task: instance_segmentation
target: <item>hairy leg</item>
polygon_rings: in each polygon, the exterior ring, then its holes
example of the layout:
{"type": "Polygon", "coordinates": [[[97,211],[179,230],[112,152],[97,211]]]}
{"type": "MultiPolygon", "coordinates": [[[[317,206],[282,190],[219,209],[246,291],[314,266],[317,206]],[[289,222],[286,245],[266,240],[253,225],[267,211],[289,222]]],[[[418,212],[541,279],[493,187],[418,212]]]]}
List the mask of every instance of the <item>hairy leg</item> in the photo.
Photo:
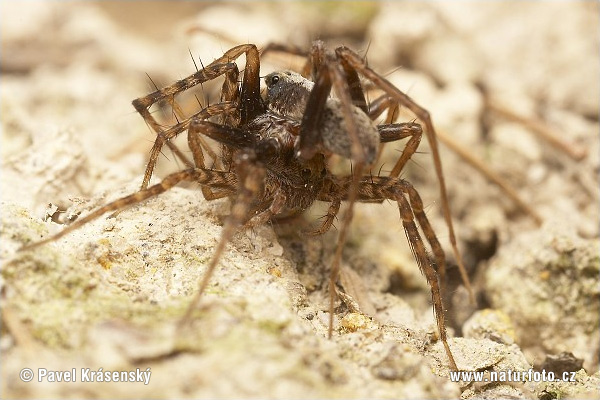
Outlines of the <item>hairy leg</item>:
{"type": "Polygon", "coordinates": [[[324,216],[324,220],[321,226],[314,230],[306,232],[304,233],[310,236],[318,236],[323,234],[327,232],[333,225],[333,223],[336,218],[339,211],[341,205],[341,201],[336,199],[331,202],[326,215],[324,216]]]}
{"type": "Polygon", "coordinates": [[[156,134],[157,138],[151,152],[142,184],[142,189],[146,188],[152,175],[157,160],[163,145],[183,131],[187,129],[192,119],[206,119],[217,114],[239,112],[240,123],[244,124],[266,111],[260,95],[260,62],[257,47],[251,44],[245,44],[233,48],[201,70],[171,85],[133,101],[134,107],[156,134]],[[174,107],[174,96],[195,86],[216,78],[225,75],[225,82],[223,86],[223,97],[226,101],[222,104],[237,103],[233,108],[223,107],[217,112],[210,106],[173,126],[165,130],[155,119],[149,111],[150,107],[157,102],[167,99],[174,107]],[[237,66],[233,61],[242,55],[246,54],[246,62],[240,95],[245,101],[237,101],[237,95],[233,87],[237,85],[237,66]],[[207,116],[204,110],[213,110],[211,114],[207,116]]]}
{"type": "Polygon", "coordinates": [[[426,135],[432,151],[434,165],[439,182],[441,199],[443,212],[448,228],[450,240],[455,258],[458,264],[462,279],[470,295],[471,301],[475,304],[475,299],[468,275],[458,248],[452,220],[446,187],[437,142],[436,132],[428,111],[416,103],[407,95],[399,90],[387,80],[368,67],[362,58],[357,54],[346,47],[342,47],[337,50],[338,55],[342,58],[362,75],[368,79],[399,103],[410,110],[424,123],[426,135]]]}
{"type": "Polygon", "coordinates": [[[30,250],[47,243],[55,241],[75,230],[109,212],[115,212],[139,203],[167,191],[179,183],[185,181],[192,181],[204,184],[210,184],[223,190],[228,190],[233,194],[237,182],[237,178],[233,173],[194,168],[173,173],[164,178],[161,182],[148,188],[116,200],[103,206],[84,217],[77,220],[56,234],[48,238],[22,247],[21,250],[30,250]]]}
{"type": "Polygon", "coordinates": [[[161,130],[157,132],[157,137],[151,150],[149,159],[142,184],[141,189],[146,189],[154,170],[155,165],[162,148],[165,143],[170,143],[169,141],[187,129],[192,121],[198,119],[202,120],[207,119],[213,116],[236,110],[236,105],[232,103],[218,103],[207,107],[188,118],[173,126],[163,131],[161,130]]]}
{"type": "MultiPolygon", "coordinates": [[[[443,303],[441,294],[442,268],[445,262],[444,252],[424,212],[422,202],[417,192],[409,182],[400,179],[387,177],[363,177],[359,183],[357,197],[358,202],[380,202],[387,199],[397,202],[404,229],[414,257],[421,271],[426,278],[431,290],[433,304],[438,330],[452,369],[458,370],[447,340],[445,317],[443,303]],[[417,222],[432,250],[435,260],[435,265],[431,261],[418,229],[417,222]],[[408,194],[408,200],[404,196],[408,194]]],[[[353,184],[351,178],[347,177],[336,182],[330,182],[325,187],[328,192],[321,195],[323,199],[330,199],[347,200],[350,195],[350,191],[353,184]]]]}
{"type": "Polygon", "coordinates": [[[250,212],[255,201],[263,190],[264,181],[266,170],[256,162],[256,155],[251,151],[245,151],[237,154],[234,158],[234,164],[238,181],[237,193],[231,208],[231,212],[224,224],[220,240],[214,252],[210,262],[201,280],[199,281],[198,288],[184,315],[178,323],[178,327],[182,328],[190,321],[192,314],[197,307],[207,287],[211,277],[227,245],[233,236],[250,218],[250,212]]]}

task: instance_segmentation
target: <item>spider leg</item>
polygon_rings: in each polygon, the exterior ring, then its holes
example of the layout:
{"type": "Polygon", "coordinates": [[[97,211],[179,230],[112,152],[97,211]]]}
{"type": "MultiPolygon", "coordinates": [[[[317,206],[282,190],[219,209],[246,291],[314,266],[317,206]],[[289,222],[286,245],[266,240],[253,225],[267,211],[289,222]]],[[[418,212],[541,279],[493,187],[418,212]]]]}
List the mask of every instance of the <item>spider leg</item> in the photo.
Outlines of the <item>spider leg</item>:
{"type": "MultiPolygon", "coordinates": [[[[243,130],[198,119],[191,122],[188,131],[188,144],[194,158],[194,162],[198,168],[206,168],[202,144],[203,141],[202,136],[204,135],[214,139],[221,143],[223,148],[230,149],[231,155],[231,148],[242,147],[251,147],[252,141],[243,139],[250,137],[248,133],[243,130]]],[[[202,185],[201,190],[205,199],[212,200],[224,197],[232,194],[228,191],[215,191],[214,188],[208,185],[202,185]]]]}
{"type": "Polygon", "coordinates": [[[219,124],[208,121],[200,120],[196,120],[191,123],[190,130],[198,132],[221,143],[232,147],[236,149],[240,149],[253,147],[255,145],[254,136],[251,132],[238,128],[219,124]]]}
{"type": "MultiPolygon", "coordinates": [[[[186,166],[188,168],[194,168],[194,165],[185,155],[173,142],[167,141],[167,145],[176,157],[180,159],[186,166]]],[[[171,95],[167,100],[171,107],[172,113],[176,117],[177,121],[181,120],[185,120],[184,114],[180,106],[175,100],[175,95],[171,95]]]]}
{"type": "MultiPolygon", "coordinates": [[[[244,100],[240,106],[241,124],[245,124],[259,115],[265,112],[266,108],[260,95],[260,61],[258,49],[254,44],[242,44],[234,47],[225,52],[222,56],[216,59],[204,69],[210,69],[221,64],[233,64],[233,68],[223,72],[224,75],[233,70],[237,70],[237,65],[231,61],[238,59],[242,54],[247,55],[243,78],[241,92],[241,96],[244,100]]],[[[237,83],[237,75],[235,73],[228,78],[231,83],[237,83]]],[[[231,85],[227,86],[228,84],[224,82],[224,87],[231,87],[231,85]]]]}
{"type": "MultiPolygon", "coordinates": [[[[403,150],[401,155],[394,166],[392,170],[389,174],[389,177],[395,178],[398,177],[406,164],[416,152],[420,143],[422,135],[422,130],[419,124],[417,129],[409,129],[408,132],[410,134],[410,138],[406,144],[403,150]]],[[[388,129],[384,129],[380,130],[380,134],[390,133],[389,124],[388,129]]],[[[401,135],[407,131],[399,130],[401,135]]]]}
{"type": "MultiPolygon", "coordinates": [[[[492,170],[483,162],[474,156],[471,152],[460,146],[447,134],[438,130],[435,135],[439,140],[456,153],[465,161],[485,176],[487,180],[495,184],[525,212],[531,216],[540,227],[543,220],[539,215],[527,202],[523,200],[512,186],[503,178],[498,174],[492,170]]],[[[374,119],[381,115],[387,106],[386,102],[394,100],[384,95],[370,103],[370,109],[369,116],[374,119]]],[[[386,123],[390,124],[398,113],[398,103],[395,103],[395,109],[389,108],[386,123]]],[[[531,128],[535,131],[535,127],[531,128]]],[[[523,122],[523,120],[518,121],[523,122]]]]}
{"type": "Polygon", "coordinates": [[[279,189],[275,193],[272,201],[267,209],[255,215],[248,220],[244,225],[244,229],[248,229],[265,224],[266,223],[271,220],[272,217],[280,213],[283,209],[286,203],[287,198],[283,190],[279,189]]]}
{"type": "MultiPolygon", "coordinates": [[[[427,256],[427,252],[414,221],[415,216],[421,225],[423,219],[427,221],[425,214],[414,209],[413,198],[410,204],[399,190],[398,191],[393,194],[393,199],[397,201],[404,229],[414,256],[421,271],[425,276],[431,289],[434,312],[439,333],[451,366],[454,371],[458,370],[456,363],[448,345],[446,333],[444,311],[441,294],[438,274],[427,256]]],[[[430,231],[425,230],[423,224],[421,226],[430,244],[432,239],[437,243],[437,239],[428,222],[426,225],[430,231]],[[432,232],[434,236],[429,236],[432,232]]],[[[435,253],[436,261],[439,261],[439,254],[435,253]]],[[[437,249],[442,250],[438,243],[437,249]]],[[[431,246],[435,251],[436,247],[431,246]]]]}
{"type": "Polygon", "coordinates": [[[346,86],[349,94],[352,100],[352,104],[362,110],[365,114],[369,115],[369,109],[360,81],[360,79],[357,72],[344,58],[340,57],[336,50],[337,59],[339,64],[342,68],[344,72],[343,75],[346,79],[346,86]]]}
{"type": "Polygon", "coordinates": [[[233,48],[226,52],[221,58],[229,59],[237,59],[241,54],[245,53],[246,59],[240,96],[244,100],[239,103],[240,113],[240,124],[244,125],[267,111],[260,94],[260,56],[257,47],[252,44],[245,44],[233,48]]]}
{"type": "Polygon", "coordinates": [[[375,163],[379,160],[383,147],[387,143],[410,137],[410,138],[404,148],[400,157],[397,161],[390,173],[390,177],[397,177],[400,173],[406,164],[411,158],[418,148],[422,135],[422,128],[418,123],[410,122],[405,123],[394,123],[378,125],[378,129],[380,138],[380,146],[375,163]]]}
{"type": "MultiPolygon", "coordinates": [[[[446,266],[445,255],[441,245],[424,211],[423,203],[421,198],[414,186],[407,181],[403,180],[398,180],[398,186],[404,193],[408,194],[411,209],[428,242],[433,252],[437,268],[436,269],[439,275],[440,286],[443,288],[446,281],[446,266]]],[[[445,331],[443,335],[445,336],[445,331]]]]}
{"type": "MultiPolygon", "coordinates": [[[[229,149],[230,153],[235,149],[251,148],[257,146],[256,150],[260,152],[262,148],[261,145],[256,145],[254,141],[254,137],[249,131],[230,126],[222,125],[199,119],[191,122],[188,131],[188,143],[194,157],[195,163],[200,167],[204,167],[204,157],[202,151],[198,142],[197,142],[203,135],[215,140],[223,145],[223,148],[229,149]]],[[[204,196],[207,200],[211,200],[227,196],[231,194],[229,191],[214,191],[213,187],[204,185],[201,189],[204,196]]],[[[262,158],[267,156],[261,153],[262,158]]]]}
{"type": "Polygon", "coordinates": [[[306,56],[306,50],[303,48],[287,44],[278,43],[270,42],[260,50],[260,55],[263,56],[271,52],[281,52],[299,56],[306,56]]]}
{"type": "MultiPolygon", "coordinates": [[[[367,109],[365,100],[356,71],[352,69],[350,64],[331,54],[325,53],[323,42],[317,41],[312,46],[310,59],[315,84],[309,95],[304,114],[301,122],[299,139],[297,145],[297,157],[301,160],[311,160],[322,148],[326,134],[329,144],[327,150],[348,152],[335,136],[336,132],[329,132],[330,128],[324,124],[327,113],[338,112],[339,118],[343,119],[342,128],[346,129],[341,133],[349,136],[349,157],[353,163],[352,184],[348,199],[349,205],[343,219],[331,268],[329,289],[330,293],[330,302],[329,306],[330,316],[328,336],[332,337],[333,323],[333,312],[335,297],[335,283],[339,274],[342,251],[353,215],[353,205],[356,199],[358,183],[366,164],[373,162],[372,155],[366,153],[371,149],[361,143],[361,135],[358,129],[356,119],[361,112],[356,107],[366,113],[367,109]],[[335,103],[336,110],[326,108],[326,104],[330,107],[334,107],[333,103],[326,103],[333,87],[339,99],[339,103],[335,103]]],[[[330,225],[333,221],[333,217],[324,222],[330,225]]],[[[368,141],[370,137],[366,136],[362,139],[368,141]]],[[[328,229],[326,224],[324,228],[328,229]]]]}
{"type": "Polygon", "coordinates": [[[115,212],[139,203],[167,191],[179,183],[185,181],[193,181],[202,184],[209,184],[233,194],[237,181],[235,174],[229,172],[215,171],[206,169],[192,168],[173,173],[164,178],[160,183],[127,196],[120,198],[101,207],[84,217],[77,220],[56,234],[45,239],[22,247],[21,250],[30,250],[47,243],[55,241],[75,230],[109,212],[115,212]]]}
{"type": "Polygon", "coordinates": [[[357,54],[344,46],[336,50],[339,57],[343,58],[346,62],[390,96],[396,101],[409,109],[424,123],[427,138],[431,148],[432,152],[435,170],[438,177],[443,212],[448,228],[450,241],[456,261],[457,261],[463,282],[469,293],[472,303],[475,304],[475,299],[468,275],[458,248],[452,220],[446,187],[437,142],[436,133],[430,116],[428,111],[419,105],[407,95],[399,90],[387,80],[368,67],[362,58],[357,54]]]}
{"type": "Polygon", "coordinates": [[[337,199],[331,202],[326,215],[325,214],[325,219],[320,227],[314,230],[303,233],[309,236],[318,236],[323,234],[327,232],[331,227],[339,211],[341,204],[341,200],[337,199]]]}
{"type": "Polygon", "coordinates": [[[412,122],[402,123],[386,124],[378,125],[379,134],[381,143],[386,143],[395,141],[414,136],[416,135],[421,136],[422,134],[422,128],[420,124],[412,122]]]}
{"type": "MultiPolygon", "coordinates": [[[[303,145],[302,140],[307,138],[302,133],[307,132],[304,128],[308,125],[307,120],[311,118],[311,105],[313,112],[315,106],[320,108],[316,111],[319,118],[323,118],[324,104],[333,85],[339,98],[346,131],[351,140],[351,159],[354,163],[352,178],[352,183],[348,199],[349,205],[343,219],[331,268],[329,285],[330,297],[329,311],[330,315],[328,336],[332,337],[333,323],[333,311],[336,294],[335,289],[335,283],[339,275],[342,252],[353,216],[353,206],[356,199],[358,183],[367,162],[367,156],[364,149],[361,145],[358,129],[354,121],[353,107],[354,103],[352,96],[356,94],[355,89],[357,85],[349,86],[353,81],[353,76],[347,77],[343,68],[337,60],[324,54],[325,62],[321,65],[315,85],[311,92],[301,126],[300,145],[300,153],[307,154],[306,147],[309,142],[305,140],[303,145]],[[314,96],[317,100],[314,105],[311,100],[314,96]]],[[[313,140],[320,133],[320,130],[307,137],[313,140]]],[[[315,151],[316,145],[308,153],[315,151]]],[[[318,117],[317,124],[321,123],[318,117]]],[[[314,124],[315,128],[320,126],[314,124]]]]}
{"type": "Polygon", "coordinates": [[[150,153],[149,160],[145,172],[142,184],[141,189],[147,188],[159,155],[164,144],[169,142],[172,139],[188,128],[192,120],[197,119],[206,119],[212,116],[235,110],[236,105],[231,103],[220,103],[211,105],[196,113],[190,117],[171,127],[166,130],[159,130],[155,141],[150,153]]]}
{"type": "Polygon", "coordinates": [[[309,96],[301,123],[299,138],[297,145],[297,156],[302,160],[308,161],[316,155],[321,146],[320,128],[325,115],[325,105],[330,93],[332,85],[331,79],[326,67],[321,67],[322,72],[317,78],[314,86],[309,96]]]}
{"type": "MultiPolygon", "coordinates": [[[[340,100],[347,132],[351,140],[351,160],[355,162],[351,178],[351,184],[348,197],[348,207],[344,215],[330,274],[330,283],[329,287],[330,293],[330,316],[329,337],[332,337],[333,321],[333,315],[334,301],[336,296],[335,287],[335,282],[339,276],[339,272],[342,252],[353,216],[354,204],[357,198],[359,182],[366,164],[374,161],[367,159],[366,151],[361,145],[358,129],[353,119],[352,107],[356,100],[351,97],[357,93],[354,90],[358,81],[358,77],[356,74],[356,83],[350,88],[348,78],[351,85],[353,81],[353,77],[347,78],[344,69],[350,65],[344,67],[338,62],[328,63],[329,72],[332,76],[332,83],[340,100]]],[[[364,101],[364,97],[361,90],[361,96],[364,101]]]]}
{"type": "MultiPolygon", "coordinates": [[[[204,160],[204,150],[208,153],[209,157],[213,160],[218,168],[219,159],[216,154],[208,144],[208,143],[198,136],[193,139],[196,151],[200,151],[202,153],[200,157],[204,160]]],[[[205,168],[206,166],[204,162],[198,163],[197,156],[194,154],[194,163],[190,162],[176,146],[170,141],[165,142],[177,156],[190,168],[198,167],[201,168],[205,168]]],[[[177,121],[186,119],[184,112],[176,101],[173,94],[169,101],[174,114],[178,117],[177,121]]],[[[188,145],[190,145],[189,130],[188,132],[188,145]]],[[[230,74],[229,72],[225,74],[226,80],[230,74]]],[[[221,115],[225,116],[229,115],[226,111],[221,115]]],[[[233,71],[238,70],[235,67],[233,71]]],[[[222,100],[221,103],[226,102],[222,100]]]]}
{"type": "Polygon", "coordinates": [[[394,99],[387,95],[382,95],[369,103],[369,109],[368,114],[371,119],[374,120],[380,116],[386,110],[388,110],[385,123],[388,124],[392,124],[396,119],[398,115],[399,107],[398,102],[394,100],[394,99]]]}
{"type": "MultiPolygon", "coordinates": [[[[167,144],[170,149],[176,157],[180,159],[185,165],[187,169],[192,169],[196,167],[175,144],[169,141],[167,144]]],[[[108,218],[114,218],[124,211],[130,207],[126,206],[110,214],[108,218]]]]}
{"type": "Polygon", "coordinates": [[[325,46],[323,42],[319,40],[312,42],[311,50],[309,54],[308,61],[312,81],[316,82],[323,64],[326,63],[326,55],[325,46]]]}
{"type": "Polygon", "coordinates": [[[181,150],[173,143],[169,141],[168,140],[167,144],[169,148],[178,159],[179,159],[185,164],[186,168],[194,168],[195,166],[181,150]]]}
{"type": "Polygon", "coordinates": [[[489,181],[496,185],[524,212],[529,215],[536,223],[538,227],[542,225],[543,219],[537,211],[531,206],[529,202],[522,198],[512,185],[504,178],[499,174],[493,170],[482,160],[474,156],[472,152],[466,149],[455,142],[450,135],[439,130],[438,136],[443,143],[462,158],[466,162],[478,171],[489,181]]]}
{"type": "Polygon", "coordinates": [[[204,292],[226,246],[237,231],[244,225],[251,227],[268,221],[272,216],[281,212],[286,202],[286,196],[282,190],[277,190],[267,209],[252,217],[250,215],[257,203],[261,204],[261,196],[264,191],[265,179],[267,171],[263,165],[276,156],[279,149],[279,142],[273,138],[269,138],[256,142],[252,132],[229,126],[221,125],[207,121],[195,120],[190,127],[192,131],[201,133],[223,144],[238,150],[233,157],[235,171],[238,181],[237,195],[231,208],[231,212],[224,225],[220,240],[204,275],[200,281],[198,289],[185,314],[179,322],[179,327],[184,326],[190,318],[193,311],[197,306],[204,292]]]}
{"type": "MultiPolygon", "coordinates": [[[[204,160],[204,153],[205,151],[212,160],[217,168],[222,168],[221,161],[222,161],[203,138],[195,132],[188,130],[188,143],[194,156],[194,164],[179,156],[181,152],[177,150],[176,155],[185,162],[188,167],[194,168],[194,166],[202,168],[206,167],[204,160]]],[[[238,83],[239,71],[236,64],[232,68],[224,73],[224,80],[221,91],[220,103],[239,103],[239,90],[238,83]]],[[[173,112],[178,117],[178,121],[187,119],[186,118],[181,108],[175,100],[175,95],[172,95],[169,99],[173,112]]],[[[237,117],[230,112],[223,112],[221,115],[221,122],[226,125],[235,125],[239,120],[239,116],[237,117]]],[[[206,186],[202,186],[202,191],[205,199],[210,200],[220,197],[211,194],[210,188],[206,186]]],[[[230,162],[230,153],[223,147],[224,158],[229,165],[230,162]]],[[[174,144],[167,140],[167,144],[173,151],[174,144]]]]}
{"type": "Polygon", "coordinates": [[[311,65],[310,58],[306,58],[307,54],[306,49],[295,46],[286,44],[276,43],[270,42],[260,50],[261,57],[265,56],[270,53],[283,53],[294,56],[304,57],[306,61],[303,66],[300,70],[303,77],[308,78],[311,72],[311,65]]]}
{"type": "MultiPolygon", "coordinates": [[[[407,181],[395,178],[385,177],[370,177],[362,179],[358,186],[357,201],[364,202],[378,202],[389,199],[397,202],[404,229],[414,257],[421,271],[425,277],[431,289],[433,306],[439,334],[452,369],[458,370],[447,341],[445,317],[440,285],[444,278],[442,267],[445,263],[444,252],[425,214],[422,201],[416,189],[407,181]],[[415,221],[417,221],[434,254],[435,264],[431,262],[415,221]],[[404,196],[408,194],[408,200],[404,196]]],[[[330,192],[321,194],[323,198],[328,198],[333,192],[341,200],[348,200],[353,183],[349,176],[336,182],[332,183],[335,187],[325,188],[330,192]]]]}
{"type": "MultiPolygon", "coordinates": [[[[240,89],[238,81],[239,77],[239,69],[237,67],[225,73],[225,79],[222,86],[221,93],[221,102],[231,102],[240,105],[240,89]]],[[[220,120],[220,124],[228,126],[239,126],[241,118],[239,106],[235,113],[222,113],[220,120]]],[[[232,161],[233,154],[231,149],[227,145],[221,144],[221,161],[224,169],[231,170],[232,168],[232,161]]],[[[188,132],[189,135],[192,132],[188,132]]]]}
{"type": "Polygon", "coordinates": [[[345,89],[352,100],[352,104],[359,108],[366,114],[368,114],[368,107],[357,72],[343,59],[338,57],[334,57],[326,52],[325,45],[323,41],[318,40],[313,42],[310,54],[309,61],[312,68],[311,70],[313,81],[316,81],[323,65],[329,65],[330,69],[334,65],[338,65],[342,67],[343,72],[340,76],[346,81],[345,89]]]}
{"type": "MultiPolygon", "coordinates": [[[[386,125],[377,125],[381,136],[383,127],[394,123],[398,115],[399,109],[399,104],[387,95],[384,94],[369,103],[368,108],[369,108],[368,113],[370,119],[375,120],[376,119],[387,110],[385,122],[386,125]]],[[[404,137],[397,137],[397,133],[392,130],[391,133],[389,129],[383,129],[386,131],[388,138],[390,135],[395,139],[387,140],[382,136],[380,141],[381,143],[378,149],[377,155],[374,164],[379,162],[384,147],[383,143],[394,140],[398,140],[404,137]]]]}
{"type": "Polygon", "coordinates": [[[372,163],[374,159],[376,142],[374,144],[369,129],[359,129],[357,125],[363,127],[370,122],[365,116],[367,112],[366,103],[357,73],[349,65],[344,64],[332,54],[326,54],[322,41],[316,41],[313,45],[311,52],[311,62],[313,67],[314,85],[308,97],[300,127],[300,136],[296,148],[298,157],[302,160],[308,161],[323,149],[339,154],[350,159],[355,163],[364,165],[372,163]],[[328,102],[332,87],[340,100],[328,102]],[[342,125],[343,132],[332,131],[340,128],[338,120],[343,120],[342,125]]]}
{"type": "Polygon", "coordinates": [[[224,74],[228,71],[236,67],[235,63],[230,62],[225,64],[211,64],[205,68],[193,74],[186,78],[177,81],[173,84],[161,89],[155,91],[141,98],[135,99],[132,103],[134,107],[147,123],[157,134],[163,131],[162,127],[156,120],[149,110],[152,105],[164,99],[168,99],[177,94],[200,84],[216,78],[224,74]]]}
{"type": "MultiPolygon", "coordinates": [[[[245,100],[238,105],[241,123],[245,123],[265,112],[265,106],[260,96],[260,63],[258,50],[255,45],[245,44],[233,48],[224,53],[221,57],[215,60],[205,68],[171,85],[156,91],[146,96],[133,101],[134,107],[156,134],[157,138],[151,151],[141,188],[146,188],[152,175],[156,162],[163,145],[188,127],[191,120],[195,118],[205,119],[214,115],[236,111],[232,109],[222,109],[204,118],[197,113],[168,129],[164,130],[151,114],[149,108],[157,102],[166,99],[173,105],[175,95],[195,86],[225,74],[225,98],[230,97],[237,100],[237,96],[232,92],[231,87],[237,84],[237,66],[233,61],[243,54],[246,54],[246,65],[242,84],[241,97],[245,100]]],[[[211,109],[212,105],[203,110],[211,109]]]]}
{"type": "MultiPolygon", "coordinates": [[[[204,169],[206,168],[203,149],[207,145],[195,127],[196,125],[192,122],[188,130],[188,144],[193,156],[195,167],[204,169]]],[[[231,192],[227,190],[216,191],[209,185],[201,185],[201,190],[203,195],[206,200],[213,200],[224,197],[230,194],[231,192]]]]}
{"type": "Polygon", "coordinates": [[[235,174],[238,178],[238,185],[237,194],[231,208],[231,212],[224,224],[220,239],[209,264],[201,280],[199,281],[198,288],[184,315],[178,323],[179,328],[185,326],[190,319],[193,312],[197,307],[203,294],[207,287],[211,277],[227,245],[233,236],[239,229],[244,224],[249,221],[249,215],[256,198],[261,194],[264,188],[264,180],[266,173],[266,169],[257,163],[257,156],[255,152],[251,150],[246,150],[236,154],[234,158],[235,174]]]}

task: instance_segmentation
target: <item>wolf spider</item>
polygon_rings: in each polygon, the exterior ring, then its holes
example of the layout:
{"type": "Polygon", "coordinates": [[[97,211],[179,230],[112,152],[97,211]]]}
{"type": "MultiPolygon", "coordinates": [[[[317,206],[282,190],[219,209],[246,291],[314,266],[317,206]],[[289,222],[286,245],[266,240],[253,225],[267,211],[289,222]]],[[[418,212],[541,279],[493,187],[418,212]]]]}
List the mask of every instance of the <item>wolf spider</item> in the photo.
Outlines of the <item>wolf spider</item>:
{"type": "Polygon", "coordinates": [[[323,224],[311,233],[319,236],[330,229],[343,201],[348,202],[331,270],[330,285],[330,336],[333,322],[334,285],[338,275],[341,252],[352,216],[353,202],[397,201],[403,226],[415,258],[430,287],[438,330],[452,369],[457,367],[447,341],[445,319],[440,286],[444,279],[445,267],[444,252],[427,218],[418,191],[408,182],[398,177],[405,164],[417,150],[422,134],[422,126],[415,122],[393,123],[399,104],[410,109],[424,125],[431,147],[440,184],[443,208],[456,258],[461,262],[455,242],[434,130],[428,112],[370,68],[360,56],[346,47],[339,47],[333,52],[326,51],[321,41],[313,43],[304,71],[312,80],[290,71],[275,72],[266,76],[266,101],[260,96],[260,53],[254,44],[235,46],[207,66],[188,77],[133,101],[133,105],[157,135],[147,166],[141,190],[101,207],[47,239],[28,245],[27,250],[55,240],[108,212],[116,212],[164,192],[184,181],[199,183],[205,200],[232,197],[231,212],[224,224],[221,238],[194,297],[182,321],[187,321],[196,307],[227,244],[237,231],[301,213],[317,201],[330,203],[323,224]],[[224,75],[220,102],[209,106],[186,118],[175,100],[177,94],[224,75]],[[409,138],[405,148],[388,176],[372,176],[362,172],[376,162],[382,143],[409,138]],[[147,187],[163,145],[168,145],[187,167],[168,175],[160,183],[147,187]],[[153,104],[167,101],[171,106],[178,123],[165,127],[159,124],[149,110],[153,104]],[[353,162],[353,172],[348,176],[337,176],[330,172],[328,161],[333,153],[353,162]],[[367,104],[358,74],[385,92],[383,96],[367,104]],[[171,140],[185,130],[193,161],[188,160],[171,140]],[[238,82],[240,72],[234,61],[242,55],[247,58],[240,85],[238,82]],[[217,156],[205,140],[205,136],[221,144],[221,154],[217,156]],[[433,253],[434,263],[429,257],[418,227],[419,225],[433,253]],[[376,125],[373,121],[387,110],[386,124],[376,125]],[[212,159],[214,165],[208,168],[205,153],[212,159]],[[219,117],[219,123],[207,120],[212,117],[219,117]],[[333,87],[338,99],[330,96],[333,87]]]}

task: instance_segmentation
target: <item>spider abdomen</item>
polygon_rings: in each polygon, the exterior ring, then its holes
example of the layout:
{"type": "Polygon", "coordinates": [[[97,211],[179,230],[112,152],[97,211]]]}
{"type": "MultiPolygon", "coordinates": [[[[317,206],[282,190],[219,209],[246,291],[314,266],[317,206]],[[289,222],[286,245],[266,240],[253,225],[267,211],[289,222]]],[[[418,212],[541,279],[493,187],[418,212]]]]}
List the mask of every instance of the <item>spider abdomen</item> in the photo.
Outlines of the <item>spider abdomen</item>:
{"type": "MultiPolygon", "coordinates": [[[[351,160],[355,158],[352,154],[352,139],[349,134],[340,101],[336,99],[328,99],[326,105],[323,119],[321,127],[322,133],[323,147],[328,150],[351,160]]],[[[356,125],[359,143],[363,152],[365,164],[372,164],[375,160],[380,140],[378,129],[374,122],[359,108],[352,105],[352,120],[356,125]]]]}

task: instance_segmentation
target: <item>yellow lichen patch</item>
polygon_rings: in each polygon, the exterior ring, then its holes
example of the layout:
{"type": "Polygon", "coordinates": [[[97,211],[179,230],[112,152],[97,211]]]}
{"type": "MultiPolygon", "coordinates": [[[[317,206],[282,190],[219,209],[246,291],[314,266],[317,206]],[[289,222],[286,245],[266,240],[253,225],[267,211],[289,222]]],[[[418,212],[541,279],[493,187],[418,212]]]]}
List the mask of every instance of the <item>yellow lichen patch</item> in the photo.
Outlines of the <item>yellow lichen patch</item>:
{"type": "Polygon", "coordinates": [[[111,244],[109,240],[105,238],[101,238],[103,239],[99,239],[98,242],[99,245],[103,245],[109,247],[110,247],[111,244]]]}
{"type": "Polygon", "coordinates": [[[544,270],[539,274],[539,278],[544,281],[549,279],[551,274],[550,275],[550,271],[546,270],[544,270]]]}
{"type": "Polygon", "coordinates": [[[108,270],[112,269],[113,263],[113,257],[111,257],[111,252],[110,248],[112,247],[111,243],[107,238],[102,238],[97,241],[98,245],[106,248],[106,250],[102,249],[102,253],[96,257],[96,261],[100,264],[103,269],[108,270]]]}
{"type": "Polygon", "coordinates": [[[96,259],[98,263],[102,266],[102,268],[106,270],[110,270],[112,267],[112,263],[108,254],[104,254],[96,259]]]}
{"type": "Polygon", "coordinates": [[[341,319],[341,325],[343,329],[347,332],[355,332],[359,330],[372,330],[377,328],[377,325],[373,322],[371,318],[362,314],[358,313],[353,313],[349,313],[341,319]]]}
{"type": "Polygon", "coordinates": [[[280,278],[282,277],[282,273],[280,269],[278,267],[274,266],[275,267],[269,267],[267,270],[268,273],[278,278],[280,278]]]}

